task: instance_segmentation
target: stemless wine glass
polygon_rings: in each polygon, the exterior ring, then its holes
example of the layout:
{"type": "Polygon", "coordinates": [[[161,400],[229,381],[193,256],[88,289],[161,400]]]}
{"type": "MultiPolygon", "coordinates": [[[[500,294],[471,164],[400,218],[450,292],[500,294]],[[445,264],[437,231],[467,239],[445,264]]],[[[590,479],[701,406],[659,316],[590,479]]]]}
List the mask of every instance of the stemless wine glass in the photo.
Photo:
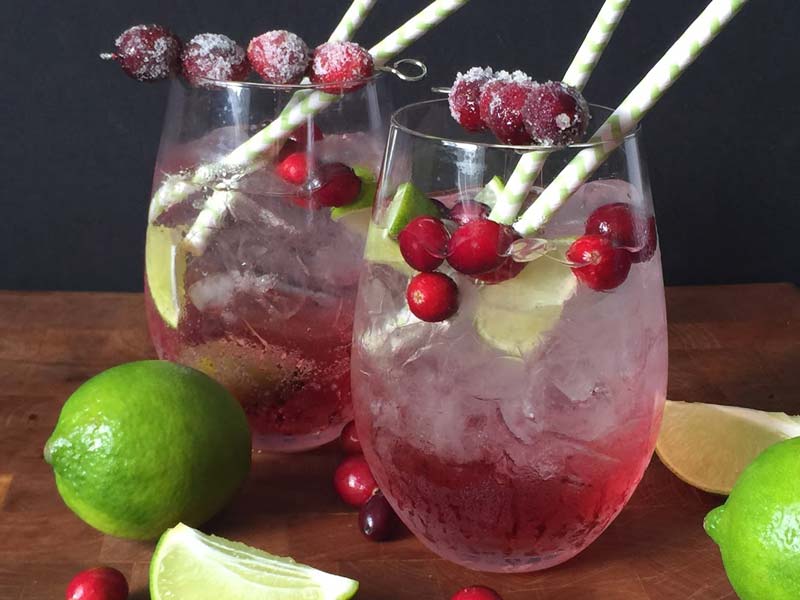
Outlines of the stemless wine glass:
{"type": "MultiPolygon", "coordinates": [[[[361,276],[355,319],[352,376],[355,417],[364,452],[382,490],[409,529],[436,554],[475,570],[521,572],[547,568],[571,558],[598,537],[628,501],[652,455],[665,397],[667,366],[667,337],[663,284],[649,187],[637,132],[632,134],[535,236],[513,243],[508,259],[525,265],[515,277],[493,284],[458,273],[445,262],[437,269],[457,282],[458,311],[440,322],[423,322],[408,310],[407,289],[415,272],[404,260],[394,237],[407,219],[436,206],[450,232],[466,214],[480,219],[481,206],[496,201],[497,176],[507,180],[523,148],[493,144],[487,135],[466,133],[449,117],[446,99],[407,106],[394,113],[361,276]],[[620,212],[632,219],[635,239],[618,251],[628,276],[617,288],[597,292],[572,273],[590,265],[564,251],[585,232],[587,219],[620,212]]],[[[585,144],[552,150],[527,205],[585,144]]],[[[594,106],[593,123],[602,123],[610,111],[594,106]]],[[[441,290],[421,288],[428,301],[441,290]]]]}
{"type": "Polygon", "coordinates": [[[321,89],[315,86],[209,81],[195,88],[177,79],[172,83],[154,181],[154,198],[146,243],[146,304],[150,333],[159,356],[200,369],[220,381],[239,399],[248,415],[256,448],[283,451],[297,451],[319,446],[335,438],[351,416],[349,365],[353,310],[362,253],[391,104],[384,72],[345,86],[346,92],[300,127],[284,142],[232,170],[219,167],[221,159],[279,116],[286,107],[321,89]],[[200,228],[204,244],[189,243],[187,233],[204,221],[199,216],[211,198],[222,198],[224,217],[220,226],[200,228]],[[195,185],[198,166],[215,175],[195,185]]]}

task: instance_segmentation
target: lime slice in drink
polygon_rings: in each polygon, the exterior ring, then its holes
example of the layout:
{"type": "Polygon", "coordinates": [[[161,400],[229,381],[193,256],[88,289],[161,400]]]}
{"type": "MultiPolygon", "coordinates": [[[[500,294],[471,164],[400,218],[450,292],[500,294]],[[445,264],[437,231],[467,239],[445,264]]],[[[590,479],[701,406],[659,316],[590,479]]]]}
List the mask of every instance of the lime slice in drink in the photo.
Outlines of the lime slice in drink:
{"type": "Polygon", "coordinates": [[[656,449],[659,458],[676,476],[693,486],[712,493],[729,494],[742,471],[766,448],[785,439],[800,436],[800,417],[794,417],[778,412],[767,412],[751,409],[710,404],[667,401],[656,449]]]}
{"type": "Polygon", "coordinates": [[[504,191],[505,185],[501,177],[495,175],[486,185],[486,186],[477,193],[474,199],[476,201],[487,205],[491,208],[494,207],[501,193],[504,191]]]}
{"type": "Polygon", "coordinates": [[[367,167],[355,166],[354,171],[361,181],[361,189],[355,201],[350,204],[339,207],[335,207],[331,209],[331,217],[333,221],[338,221],[343,217],[354,212],[361,211],[365,209],[371,209],[373,204],[377,185],[376,177],[367,167]]]}
{"type": "Polygon", "coordinates": [[[146,251],[145,261],[147,281],[151,296],[155,306],[165,323],[173,328],[177,327],[184,296],[183,284],[186,267],[186,256],[181,247],[180,234],[177,230],[155,225],[149,225],[146,234],[146,251]]]}
{"type": "Polygon", "coordinates": [[[358,589],[358,581],[320,571],[298,563],[290,558],[274,556],[260,550],[216,536],[207,535],[182,524],[165,532],[158,543],[150,564],[150,593],[153,600],[191,599],[200,600],[346,600],[352,597],[358,589]]]}
{"type": "Polygon", "coordinates": [[[417,272],[407,264],[400,251],[399,244],[388,235],[388,231],[379,227],[373,223],[370,223],[368,231],[364,254],[365,260],[375,263],[385,264],[390,266],[400,272],[412,276],[417,272]]]}
{"type": "Polygon", "coordinates": [[[440,217],[439,207],[427,197],[415,186],[409,181],[398,186],[387,212],[386,230],[390,238],[396,238],[409,222],[419,216],[426,216],[440,217]]]}
{"type": "MultiPolygon", "coordinates": [[[[542,341],[544,334],[553,328],[560,318],[564,303],[575,294],[577,282],[569,267],[547,256],[542,256],[531,262],[514,278],[499,284],[484,286],[479,293],[480,297],[475,317],[475,327],[480,336],[490,345],[512,356],[521,356],[530,352],[542,341]]],[[[556,240],[557,251],[553,255],[558,256],[569,247],[572,239],[556,240]]]]}

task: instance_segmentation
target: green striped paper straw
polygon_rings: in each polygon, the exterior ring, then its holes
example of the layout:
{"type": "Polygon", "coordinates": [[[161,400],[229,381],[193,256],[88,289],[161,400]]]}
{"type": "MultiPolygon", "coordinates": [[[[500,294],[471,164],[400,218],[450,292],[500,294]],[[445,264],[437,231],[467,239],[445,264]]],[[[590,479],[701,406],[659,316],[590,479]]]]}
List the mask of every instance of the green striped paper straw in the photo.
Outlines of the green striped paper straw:
{"type": "Polygon", "coordinates": [[[742,8],[748,0],[712,0],[709,5],[625,99],[595,134],[592,141],[600,144],[581,151],[557,176],[513,227],[523,235],[531,235],[538,231],[550,218],[624,140],[653,106],[724,27],[742,8]]]}
{"type": "MultiPolygon", "coordinates": [[[[563,78],[563,82],[581,91],[585,86],[631,0],[606,0],[572,62],[563,78]]],[[[504,190],[490,215],[490,219],[506,224],[511,224],[516,218],[520,208],[542,169],[549,155],[548,151],[533,151],[525,154],[521,157],[504,190]]]]}
{"type": "MultiPolygon", "coordinates": [[[[319,112],[340,97],[335,95],[315,91],[280,115],[276,120],[241,145],[215,165],[209,165],[207,173],[200,169],[196,172],[207,181],[216,173],[227,170],[240,171],[253,163],[276,143],[282,140],[311,116],[319,112]]],[[[368,51],[377,65],[381,65],[401,51],[470,0],[436,0],[368,51]]],[[[203,252],[213,232],[221,226],[231,197],[225,192],[219,191],[212,194],[206,202],[198,217],[184,238],[184,244],[192,252],[198,254],[203,252]]]]}
{"type": "Polygon", "coordinates": [[[329,38],[329,42],[344,41],[351,40],[357,30],[361,25],[375,4],[376,0],[354,0],[329,38]]]}

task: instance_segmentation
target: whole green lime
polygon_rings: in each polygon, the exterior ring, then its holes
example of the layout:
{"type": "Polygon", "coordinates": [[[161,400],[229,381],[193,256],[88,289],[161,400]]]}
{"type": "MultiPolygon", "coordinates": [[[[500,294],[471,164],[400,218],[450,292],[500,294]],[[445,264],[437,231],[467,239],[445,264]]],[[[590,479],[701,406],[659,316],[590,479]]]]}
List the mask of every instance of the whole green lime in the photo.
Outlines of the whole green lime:
{"type": "Polygon", "coordinates": [[[239,404],[222,386],[201,372],[166,361],[142,361],[117,366],[92,378],[75,391],[63,407],[55,429],[45,447],[44,458],[53,468],[58,489],[65,503],[84,521],[103,532],[114,536],[137,539],[153,539],[179,522],[200,525],[219,511],[239,487],[249,471],[251,451],[250,434],[245,416],[239,404]]]}
{"type": "Polygon", "coordinates": [[[711,511],[705,518],[704,527],[713,540],[719,545],[728,578],[742,600],[797,600],[800,596],[800,438],[793,438],[774,445],[762,452],[741,474],[725,504],[711,511]]]}

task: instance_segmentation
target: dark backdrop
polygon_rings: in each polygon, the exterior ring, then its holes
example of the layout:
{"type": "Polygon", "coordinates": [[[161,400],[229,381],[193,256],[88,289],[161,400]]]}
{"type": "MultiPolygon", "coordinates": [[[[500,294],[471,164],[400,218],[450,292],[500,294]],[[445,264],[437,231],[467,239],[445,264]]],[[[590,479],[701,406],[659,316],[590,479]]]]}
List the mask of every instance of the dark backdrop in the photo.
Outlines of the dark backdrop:
{"type": "MultiPolygon", "coordinates": [[[[6,0],[0,4],[3,106],[0,113],[2,192],[0,226],[0,288],[140,290],[146,211],[167,86],[130,81],[113,65],[98,61],[97,52],[109,49],[120,30],[140,22],[164,22],[185,38],[203,31],[223,32],[243,42],[264,30],[284,28],[297,32],[313,46],[327,36],[350,0],[163,0],[54,2],[50,0],[6,0]]],[[[795,0],[753,0],[646,118],[645,135],[668,284],[717,283],[790,280],[800,283],[797,226],[800,215],[800,84],[799,3],[795,0]]],[[[427,83],[404,87],[400,102],[424,97],[431,84],[447,84],[455,71],[476,64],[525,69],[537,79],[560,78],[603,0],[474,0],[404,54],[425,59],[432,74],[427,83]]],[[[707,0],[634,0],[586,91],[589,100],[615,106],[704,6],[707,0]]],[[[426,4],[427,0],[380,0],[356,40],[370,45],[426,4]]]]}

